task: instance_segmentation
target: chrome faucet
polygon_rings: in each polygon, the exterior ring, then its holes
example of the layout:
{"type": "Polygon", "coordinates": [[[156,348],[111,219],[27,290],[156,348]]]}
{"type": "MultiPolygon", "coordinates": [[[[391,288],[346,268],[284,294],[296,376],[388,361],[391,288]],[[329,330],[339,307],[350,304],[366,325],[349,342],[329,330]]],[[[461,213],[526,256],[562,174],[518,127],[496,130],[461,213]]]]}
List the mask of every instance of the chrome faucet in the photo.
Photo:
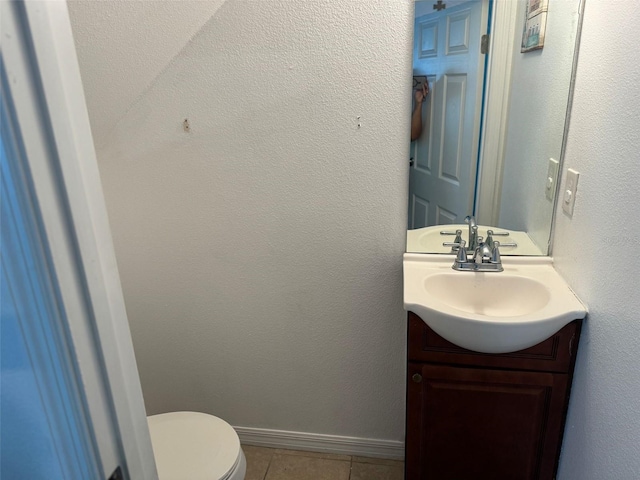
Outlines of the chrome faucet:
{"type": "Polygon", "coordinates": [[[481,237],[476,237],[478,244],[474,250],[467,250],[465,240],[461,240],[458,251],[452,269],[460,271],[489,272],[499,272],[503,271],[499,249],[499,242],[495,241],[492,245],[485,243],[481,237]]]}
{"type": "MultiPolygon", "coordinates": [[[[470,251],[475,251],[479,244],[478,237],[478,228],[476,220],[474,216],[465,216],[465,223],[469,224],[468,233],[468,245],[467,249],[470,251]]],[[[454,253],[458,252],[462,241],[462,230],[455,230],[455,238],[453,242],[444,242],[442,246],[451,246],[452,248],[451,252],[454,253]]],[[[441,231],[440,235],[454,235],[451,232],[441,231]]]]}
{"type": "MultiPolygon", "coordinates": [[[[501,244],[493,239],[494,236],[508,236],[509,232],[495,232],[491,229],[487,230],[487,237],[485,241],[483,237],[478,235],[478,227],[477,222],[474,216],[470,215],[465,217],[465,222],[469,225],[468,242],[462,239],[462,230],[459,229],[454,232],[446,231],[441,231],[440,235],[455,235],[455,240],[452,242],[443,242],[442,246],[448,246],[452,247],[451,252],[457,255],[452,268],[456,270],[469,271],[488,271],[499,272],[503,271],[499,248],[501,244]]],[[[516,242],[502,244],[502,246],[509,247],[517,247],[516,242]]]]}
{"type": "Polygon", "coordinates": [[[468,249],[474,252],[477,247],[479,243],[478,238],[478,228],[476,220],[474,216],[467,216],[465,219],[465,223],[468,223],[469,227],[469,232],[468,239],[469,245],[468,249]]]}
{"type": "Polygon", "coordinates": [[[492,247],[488,244],[483,241],[483,237],[477,237],[477,245],[475,249],[473,249],[473,263],[478,264],[489,262],[493,253],[492,247]]]}

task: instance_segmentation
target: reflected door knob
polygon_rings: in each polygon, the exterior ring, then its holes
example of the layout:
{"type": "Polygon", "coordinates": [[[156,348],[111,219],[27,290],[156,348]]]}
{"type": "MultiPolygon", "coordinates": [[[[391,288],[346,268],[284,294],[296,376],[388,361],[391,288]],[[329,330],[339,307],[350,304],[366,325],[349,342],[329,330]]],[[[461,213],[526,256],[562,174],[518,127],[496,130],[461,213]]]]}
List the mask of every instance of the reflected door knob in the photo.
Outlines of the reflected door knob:
{"type": "Polygon", "coordinates": [[[410,158],[410,162],[409,163],[411,168],[414,164],[414,159],[412,158],[410,158]]]}

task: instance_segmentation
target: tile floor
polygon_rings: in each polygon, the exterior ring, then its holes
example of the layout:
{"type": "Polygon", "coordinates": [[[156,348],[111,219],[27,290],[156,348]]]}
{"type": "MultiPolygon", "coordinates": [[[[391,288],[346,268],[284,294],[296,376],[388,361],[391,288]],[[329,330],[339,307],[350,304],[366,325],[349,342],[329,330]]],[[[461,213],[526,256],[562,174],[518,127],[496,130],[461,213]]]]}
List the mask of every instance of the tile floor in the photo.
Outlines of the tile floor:
{"type": "Polygon", "coordinates": [[[403,461],[353,456],[268,448],[242,445],[247,461],[247,472],[245,480],[403,480],[404,465],[403,461]]]}

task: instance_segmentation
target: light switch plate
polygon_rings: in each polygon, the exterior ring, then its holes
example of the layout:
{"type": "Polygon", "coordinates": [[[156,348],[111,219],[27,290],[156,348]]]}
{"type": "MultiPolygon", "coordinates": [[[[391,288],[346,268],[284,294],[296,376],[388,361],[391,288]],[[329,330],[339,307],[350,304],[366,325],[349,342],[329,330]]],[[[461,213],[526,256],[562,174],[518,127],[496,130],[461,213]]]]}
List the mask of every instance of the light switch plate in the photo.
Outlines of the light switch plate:
{"type": "Polygon", "coordinates": [[[548,170],[546,179],[545,190],[545,196],[549,201],[553,202],[555,194],[557,179],[558,177],[559,161],[552,158],[549,158],[548,170]]]}
{"type": "Polygon", "coordinates": [[[577,187],[579,176],[579,172],[572,169],[568,169],[566,177],[565,185],[562,191],[562,203],[563,211],[572,217],[574,208],[576,195],[577,187]]]}

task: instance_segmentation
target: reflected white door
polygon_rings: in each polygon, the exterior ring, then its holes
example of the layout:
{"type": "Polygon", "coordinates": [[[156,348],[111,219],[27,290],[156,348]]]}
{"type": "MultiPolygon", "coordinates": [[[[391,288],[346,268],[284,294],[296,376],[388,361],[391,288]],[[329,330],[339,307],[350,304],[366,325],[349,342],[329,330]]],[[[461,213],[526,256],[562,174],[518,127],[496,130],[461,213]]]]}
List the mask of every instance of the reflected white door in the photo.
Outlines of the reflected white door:
{"type": "Polygon", "coordinates": [[[474,0],[415,18],[413,74],[427,76],[431,92],[423,106],[423,133],[411,146],[412,165],[410,169],[409,202],[409,228],[413,229],[431,225],[461,223],[466,215],[472,213],[479,141],[485,56],[480,53],[481,37],[486,33],[488,14],[488,0],[474,0]]]}

